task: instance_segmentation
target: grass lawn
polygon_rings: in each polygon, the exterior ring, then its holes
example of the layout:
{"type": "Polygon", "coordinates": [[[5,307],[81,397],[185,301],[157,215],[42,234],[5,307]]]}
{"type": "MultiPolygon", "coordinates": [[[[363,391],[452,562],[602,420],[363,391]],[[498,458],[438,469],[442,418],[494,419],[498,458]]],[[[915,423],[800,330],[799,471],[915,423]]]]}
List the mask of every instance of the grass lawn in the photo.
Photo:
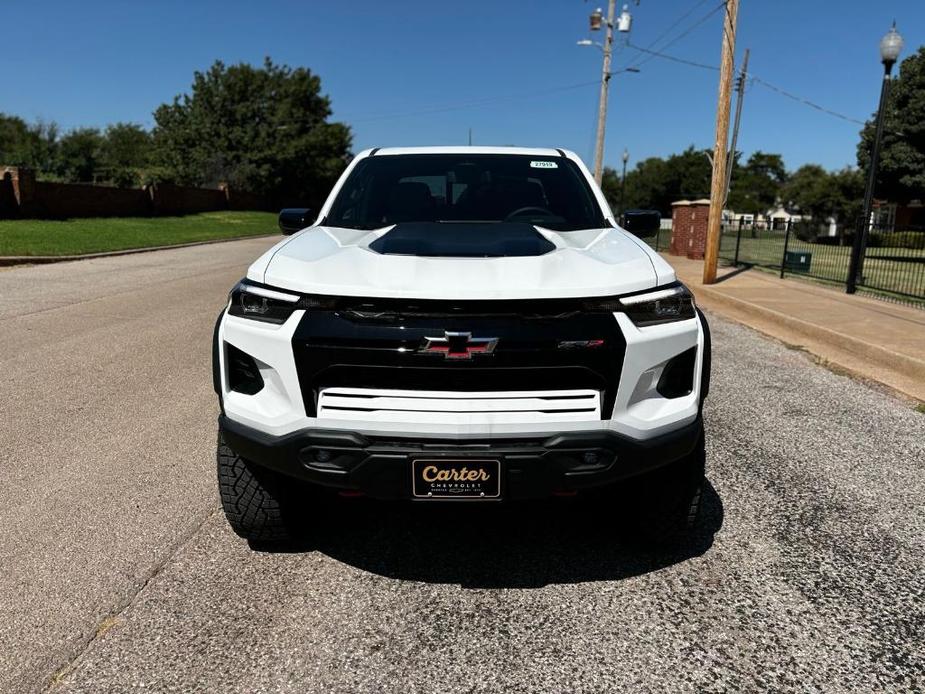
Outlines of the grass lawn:
{"type": "Polygon", "coordinates": [[[44,220],[0,220],[0,256],[72,255],[177,244],[218,239],[278,233],[275,214],[268,212],[219,211],[176,217],[86,218],[60,221],[44,220]]]}
{"type": "MultiPolygon", "coordinates": [[[[901,293],[918,297],[925,297],[925,250],[904,248],[868,247],[864,267],[865,285],[870,288],[901,293]]],[[[811,254],[809,271],[805,273],[787,269],[786,275],[807,275],[842,283],[846,280],[850,263],[851,247],[810,243],[791,237],[787,250],[793,252],[807,252],[811,254]]],[[[783,255],[784,245],[783,236],[759,235],[756,239],[743,234],[740,244],[739,255],[740,261],[768,267],[779,267],[783,255]]],[[[735,235],[722,237],[721,257],[732,259],[735,251],[735,235]]]]}

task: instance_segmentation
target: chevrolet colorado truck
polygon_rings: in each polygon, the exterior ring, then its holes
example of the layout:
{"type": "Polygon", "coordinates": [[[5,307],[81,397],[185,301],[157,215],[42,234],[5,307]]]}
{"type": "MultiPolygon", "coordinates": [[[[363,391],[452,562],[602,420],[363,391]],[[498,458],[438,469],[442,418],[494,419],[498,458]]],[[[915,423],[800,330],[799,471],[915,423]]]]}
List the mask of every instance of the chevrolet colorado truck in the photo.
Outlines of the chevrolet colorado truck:
{"type": "Polygon", "coordinates": [[[640,238],[658,232],[658,212],[627,211],[619,225],[599,187],[577,155],[561,149],[471,147],[379,148],[363,151],[350,163],[317,215],[303,209],[283,209],[278,219],[285,238],[257,259],[231,293],[214,332],[213,378],[220,405],[217,459],[220,499],[229,524],[238,535],[256,542],[284,541],[307,528],[297,521],[326,491],[427,504],[491,504],[531,498],[615,494],[630,526],[646,538],[682,537],[697,516],[704,471],[703,405],[709,383],[710,339],[707,323],[671,267],[640,238]]]}

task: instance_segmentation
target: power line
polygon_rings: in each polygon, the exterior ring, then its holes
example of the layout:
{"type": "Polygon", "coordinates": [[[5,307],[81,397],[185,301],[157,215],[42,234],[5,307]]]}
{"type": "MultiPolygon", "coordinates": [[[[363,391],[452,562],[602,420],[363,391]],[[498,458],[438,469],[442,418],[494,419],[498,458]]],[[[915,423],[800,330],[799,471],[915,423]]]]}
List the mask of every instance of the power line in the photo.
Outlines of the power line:
{"type": "Polygon", "coordinates": [[[699,0],[693,7],[683,14],[664,30],[652,41],[648,44],[647,48],[653,48],[670,32],[682,22],[708,1],[709,0],[699,0]]]}
{"type": "Polygon", "coordinates": [[[673,38],[672,40],[660,47],[661,50],[665,50],[687,36],[707,21],[714,15],[726,7],[726,0],[722,0],[722,1],[687,29],[673,38]]]}
{"type": "MultiPolygon", "coordinates": [[[[572,90],[593,85],[600,85],[598,80],[561,86],[535,92],[488,97],[471,101],[426,108],[413,111],[355,117],[343,117],[353,123],[359,123],[440,113],[471,108],[509,101],[533,98],[549,94],[572,90]]],[[[700,0],[689,10],[683,14],[657,36],[655,40],[649,44],[650,48],[656,44],[709,0],[700,0]]],[[[680,34],[669,41],[664,47],[670,46],[686,36],[726,5],[726,0],[722,0],[717,6],[680,34]]],[[[632,45],[628,40],[616,44],[615,53],[619,53],[624,46],[679,62],[693,64],[692,62],[660,54],[651,50],[632,45]]],[[[649,60],[652,56],[621,70],[612,70],[611,75],[632,71],[649,60]]]]}
{"type": "MultiPolygon", "coordinates": [[[[751,83],[756,83],[781,95],[818,111],[845,121],[864,126],[866,122],[838,112],[818,104],[806,98],[788,91],[763,79],[752,73],[744,73],[751,83]]],[[[712,71],[719,71],[717,66],[681,58],[658,51],[649,50],[632,44],[627,45],[631,48],[649,54],[653,57],[657,57],[677,63],[712,71]]]]}
{"type": "MultiPolygon", "coordinates": [[[[442,106],[433,107],[412,111],[344,119],[357,123],[438,113],[490,105],[503,102],[534,98],[550,94],[573,90],[600,84],[599,79],[568,85],[559,86],[533,92],[508,95],[502,95],[442,106]]],[[[719,70],[718,66],[683,58],[650,48],[655,44],[673,28],[704,4],[707,0],[702,0],[677,20],[647,47],[638,46],[627,40],[623,45],[649,56],[636,64],[610,73],[618,74],[637,67],[656,57],[672,62],[715,72],[719,70]]],[[[747,79],[785,97],[823,113],[857,125],[866,125],[865,121],[835,111],[769,82],[751,73],[746,73],[747,79]]],[[[720,4],[666,44],[662,49],[672,45],[690,33],[726,5],[724,0],[720,4]]]]}
{"type": "MultiPolygon", "coordinates": [[[[687,36],[702,25],[718,12],[726,7],[726,0],[722,0],[719,4],[714,7],[698,20],[666,43],[659,47],[659,50],[665,50],[687,36]]],[[[633,67],[640,67],[652,59],[653,55],[642,59],[633,65],[633,67]]],[[[651,53],[657,41],[651,43],[645,50],[635,46],[632,47],[647,53],[651,53]]],[[[703,3],[701,2],[693,9],[697,9],[703,3]]]]}
{"type": "Polygon", "coordinates": [[[628,47],[641,52],[649,54],[652,57],[659,57],[670,61],[713,71],[717,71],[720,69],[716,66],[689,60],[641,47],[628,43],[628,47]]]}
{"type": "Polygon", "coordinates": [[[759,84],[775,92],[819,111],[843,120],[864,126],[866,122],[840,113],[827,108],[813,102],[805,98],[787,91],[760,78],[750,73],[747,73],[751,82],[759,84]]]}

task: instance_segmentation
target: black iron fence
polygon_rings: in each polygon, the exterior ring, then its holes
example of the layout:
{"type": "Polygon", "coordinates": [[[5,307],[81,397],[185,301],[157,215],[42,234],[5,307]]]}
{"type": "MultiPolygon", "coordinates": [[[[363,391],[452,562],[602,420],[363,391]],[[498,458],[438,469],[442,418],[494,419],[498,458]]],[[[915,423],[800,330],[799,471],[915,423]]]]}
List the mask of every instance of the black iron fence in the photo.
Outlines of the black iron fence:
{"type": "MultiPolygon", "coordinates": [[[[851,257],[854,232],[846,233],[809,223],[782,221],[766,224],[736,221],[723,224],[719,257],[733,265],[748,265],[776,269],[783,278],[786,274],[799,275],[847,284],[851,267],[851,257]]],[[[868,241],[857,280],[858,287],[925,302],[925,226],[890,229],[874,225],[869,230],[868,241]]]]}
{"type": "Polygon", "coordinates": [[[660,228],[658,232],[655,236],[649,237],[644,239],[646,243],[656,251],[664,251],[668,249],[670,243],[672,230],[670,228],[660,228]]]}

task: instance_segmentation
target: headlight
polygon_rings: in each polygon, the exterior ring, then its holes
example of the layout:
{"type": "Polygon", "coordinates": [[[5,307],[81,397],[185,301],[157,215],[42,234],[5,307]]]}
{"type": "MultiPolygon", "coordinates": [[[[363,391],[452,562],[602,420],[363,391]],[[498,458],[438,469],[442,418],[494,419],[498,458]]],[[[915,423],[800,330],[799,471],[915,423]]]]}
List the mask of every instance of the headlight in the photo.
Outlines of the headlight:
{"type": "Polygon", "coordinates": [[[694,298],[687,288],[679,283],[661,289],[622,297],[609,297],[585,301],[586,310],[594,311],[623,312],[630,318],[637,327],[642,327],[690,319],[696,316],[694,298]]]}
{"type": "Polygon", "coordinates": [[[300,298],[299,295],[271,289],[244,281],[240,281],[231,291],[230,298],[229,314],[235,316],[277,324],[283,324],[296,308],[300,298]]]}
{"type": "Polygon", "coordinates": [[[228,311],[229,315],[277,324],[283,324],[296,309],[331,309],[336,301],[331,297],[301,295],[266,287],[243,279],[232,290],[229,296],[230,302],[228,311]]]}

